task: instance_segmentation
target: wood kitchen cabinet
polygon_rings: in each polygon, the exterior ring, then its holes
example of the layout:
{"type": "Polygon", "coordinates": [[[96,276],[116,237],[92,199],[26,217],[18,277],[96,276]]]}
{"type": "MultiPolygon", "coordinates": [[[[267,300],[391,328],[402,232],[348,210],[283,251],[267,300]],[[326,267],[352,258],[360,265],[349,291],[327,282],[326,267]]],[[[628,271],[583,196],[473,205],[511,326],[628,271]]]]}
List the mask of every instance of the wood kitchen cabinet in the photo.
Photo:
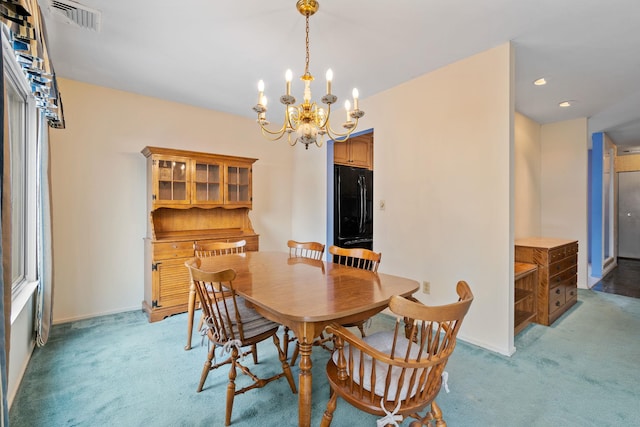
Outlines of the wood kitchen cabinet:
{"type": "Polygon", "coordinates": [[[372,170],[373,168],[373,133],[369,133],[353,137],[344,142],[334,142],[334,163],[349,166],[365,168],[372,170]]]}
{"type": "Polygon", "coordinates": [[[152,322],[187,310],[189,287],[189,273],[183,262],[194,256],[193,246],[196,241],[201,242],[247,240],[246,251],[257,251],[259,247],[259,237],[253,229],[249,216],[252,205],[252,166],[256,159],[153,147],[145,147],[141,152],[147,159],[147,202],[148,226],[145,241],[145,276],[143,309],[152,322]]]}
{"type": "Polygon", "coordinates": [[[536,293],[537,314],[535,322],[541,324],[549,326],[577,302],[577,264],[578,242],[574,240],[535,237],[531,238],[517,239],[515,243],[515,261],[538,265],[538,281],[536,293]]]}

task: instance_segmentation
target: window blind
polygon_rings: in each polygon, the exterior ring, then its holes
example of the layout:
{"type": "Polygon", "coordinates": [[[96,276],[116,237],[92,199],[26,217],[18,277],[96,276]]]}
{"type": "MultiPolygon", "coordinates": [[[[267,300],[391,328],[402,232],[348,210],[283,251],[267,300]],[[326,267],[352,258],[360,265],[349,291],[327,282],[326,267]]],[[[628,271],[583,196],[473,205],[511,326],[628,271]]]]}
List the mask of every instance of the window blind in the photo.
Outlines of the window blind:
{"type": "Polygon", "coordinates": [[[56,128],[65,128],[61,95],[57,86],[53,64],[48,55],[46,31],[45,25],[37,0],[0,0],[0,20],[6,25],[8,38],[15,53],[17,60],[30,84],[31,91],[36,100],[36,105],[42,110],[50,126],[56,128]]]}

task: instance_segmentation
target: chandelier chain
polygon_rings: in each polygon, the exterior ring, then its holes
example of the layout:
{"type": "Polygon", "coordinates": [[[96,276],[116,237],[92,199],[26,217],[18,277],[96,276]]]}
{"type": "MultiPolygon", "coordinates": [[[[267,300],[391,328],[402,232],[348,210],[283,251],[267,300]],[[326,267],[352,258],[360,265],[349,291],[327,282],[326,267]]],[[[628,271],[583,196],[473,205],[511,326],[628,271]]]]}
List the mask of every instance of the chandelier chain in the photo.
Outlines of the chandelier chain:
{"type": "Polygon", "coordinates": [[[309,15],[308,13],[304,16],[306,16],[306,38],[305,42],[306,46],[306,50],[305,71],[305,75],[309,75],[309,68],[310,56],[309,51],[310,51],[309,47],[310,43],[309,32],[309,15]]]}

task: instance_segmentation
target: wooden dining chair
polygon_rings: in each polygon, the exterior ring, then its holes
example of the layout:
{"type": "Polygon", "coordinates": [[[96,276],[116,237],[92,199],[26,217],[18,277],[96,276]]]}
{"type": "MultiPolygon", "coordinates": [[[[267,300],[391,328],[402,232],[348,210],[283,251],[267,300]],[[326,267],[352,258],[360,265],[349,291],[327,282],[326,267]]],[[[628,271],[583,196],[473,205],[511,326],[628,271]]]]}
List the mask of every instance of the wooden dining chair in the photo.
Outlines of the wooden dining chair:
{"type": "Polygon", "coordinates": [[[244,253],[246,246],[246,240],[241,240],[234,242],[194,242],[194,255],[199,258],[222,255],[244,253]]]}
{"type": "MultiPolygon", "coordinates": [[[[333,262],[356,268],[377,272],[381,259],[381,254],[364,248],[344,248],[333,245],[329,247],[329,253],[333,255],[333,262]]],[[[368,320],[348,324],[344,324],[345,327],[358,327],[362,337],[365,337],[365,325],[368,320]]]]}
{"type": "MultiPolygon", "coordinates": [[[[290,258],[303,258],[321,261],[323,257],[325,249],[325,245],[318,242],[301,242],[290,240],[287,243],[289,250],[289,254],[290,258]]],[[[296,345],[291,358],[291,365],[295,365],[295,363],[299,354],[299,345],[297,337],[289,337],[289,328],[285,326],[283,339],[284,337],[285,354],[288,354],[288,344],[294,341],[296,345]]],[[[321,336],[314,341],[314,345],[318,345],[323,347],[328,350],[332,350],[324,344],[329,340],[322,333],[321,336]]]]}
{"type": "Polygon", "coordinates": [[[235,292],[232,285],[237,273],[232,269],[215,272],[200,271],[201,259],[193,258],[185,263],[188,269],[197,294],[200,300],[205,319],[205,330],[211,345],[200,379],[197,392],[201,392],[209,372],[230,363],[229,379],[226,389],[226,401],[225,426],[230,425],[234,399],[236,395],[244,393],[252,389],[263,387],[269,383],[282,377],[286,378],[293,393],[297,393],[291,370],[277,334],[280,325],[263,317],[247,305],[246,301],[235,292]],[[241,359],[254,351],[256,344],[271,337],[276,347],[283,371],[268,378],[259,378],[246,366],[241,363],[241,359]],[[235,382],[238,369],[252,380],[251,384],[237,390],[235,382]],[[217,349],[230,354],[225,360],[212,364],[217,349]],[[247,346],[251,349],[243,351],[247,346]]]}
{"type": "Polygon", "coordinates": [[[321,260],[324,254],[325,249],[325,245],[321,243],[317,242],[300,242],[292,240],[289,240],[287,244],[289,249],[289,253],[290,257],[297,257],[308,258],[317,260],[321,260]]]}
{"type": "Polygon", "coordinates": [[[447,374],[443,375],[446,364],[455,347],[457,334],[473,300],[473,295],[467,283],[461,280],[457,285],[458,302],[440,306],[426,306],[414,299],[393,296],[389,305],[390,310],[398,316],[394,330],[375,333],[365,338],[358,337],[340,325],[327,326],[327,331],[333,334],[336,350],[327,364],[326,370],[331,390],[331,395],[321,422],[322,427],[330,427],[338,396],[361,411],[384,417],[378,421],[378,425],[397,425],[407,416],[417,419],[410,426],[429,425],[433,420],[438,427],[447,427],[441,411],[435,400],[444,382],[446,388],[447,374]],[[418,414],[429,406],[430,410],[423,415],[418,414]]]}
{"type": "MultiPolygon", "coordinates": [[[[241,240],[236,242],[194,242],[194,251],[195,257],[200,258],[230,254],[244,253],[246,245],[246,240],[241,240]]],[[[196,301],[196,293],[192,283],[189,292],[187,312],[188,324],[188,328],[187,343],[185,347],[185,351],[191,349],[194,320],[196,301]]],[[[198,326],[198,330],[201,330],[203,322],[202,316],[198,326]]],[[[257,361],[257,351],[254,355],[257,361]]]]}
{"type": "Polygon", "coordinates": [[[333,262],[361,269],[377,272],[381,258],[381,254],[364,248],[344,248],[333,245],[329,247],[329,253],[333,255],[333,262]]]}

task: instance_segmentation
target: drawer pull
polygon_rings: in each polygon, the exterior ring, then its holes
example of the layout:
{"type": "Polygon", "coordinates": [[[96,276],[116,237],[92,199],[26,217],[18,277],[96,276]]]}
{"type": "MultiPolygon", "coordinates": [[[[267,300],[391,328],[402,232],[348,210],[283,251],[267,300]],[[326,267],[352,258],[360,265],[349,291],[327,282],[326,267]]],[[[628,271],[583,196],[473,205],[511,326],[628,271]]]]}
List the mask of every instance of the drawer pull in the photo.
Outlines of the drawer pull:
{"type": "Polygon", "coordinates": [[[560,289],[556,289],[555,293],[559,295],[560,293],[560,289]]]}
{"type": "Polygon", "coordinates": [[[560,301],[556,301],[555,305],[558,307],[561,305],[560,301]]]}

